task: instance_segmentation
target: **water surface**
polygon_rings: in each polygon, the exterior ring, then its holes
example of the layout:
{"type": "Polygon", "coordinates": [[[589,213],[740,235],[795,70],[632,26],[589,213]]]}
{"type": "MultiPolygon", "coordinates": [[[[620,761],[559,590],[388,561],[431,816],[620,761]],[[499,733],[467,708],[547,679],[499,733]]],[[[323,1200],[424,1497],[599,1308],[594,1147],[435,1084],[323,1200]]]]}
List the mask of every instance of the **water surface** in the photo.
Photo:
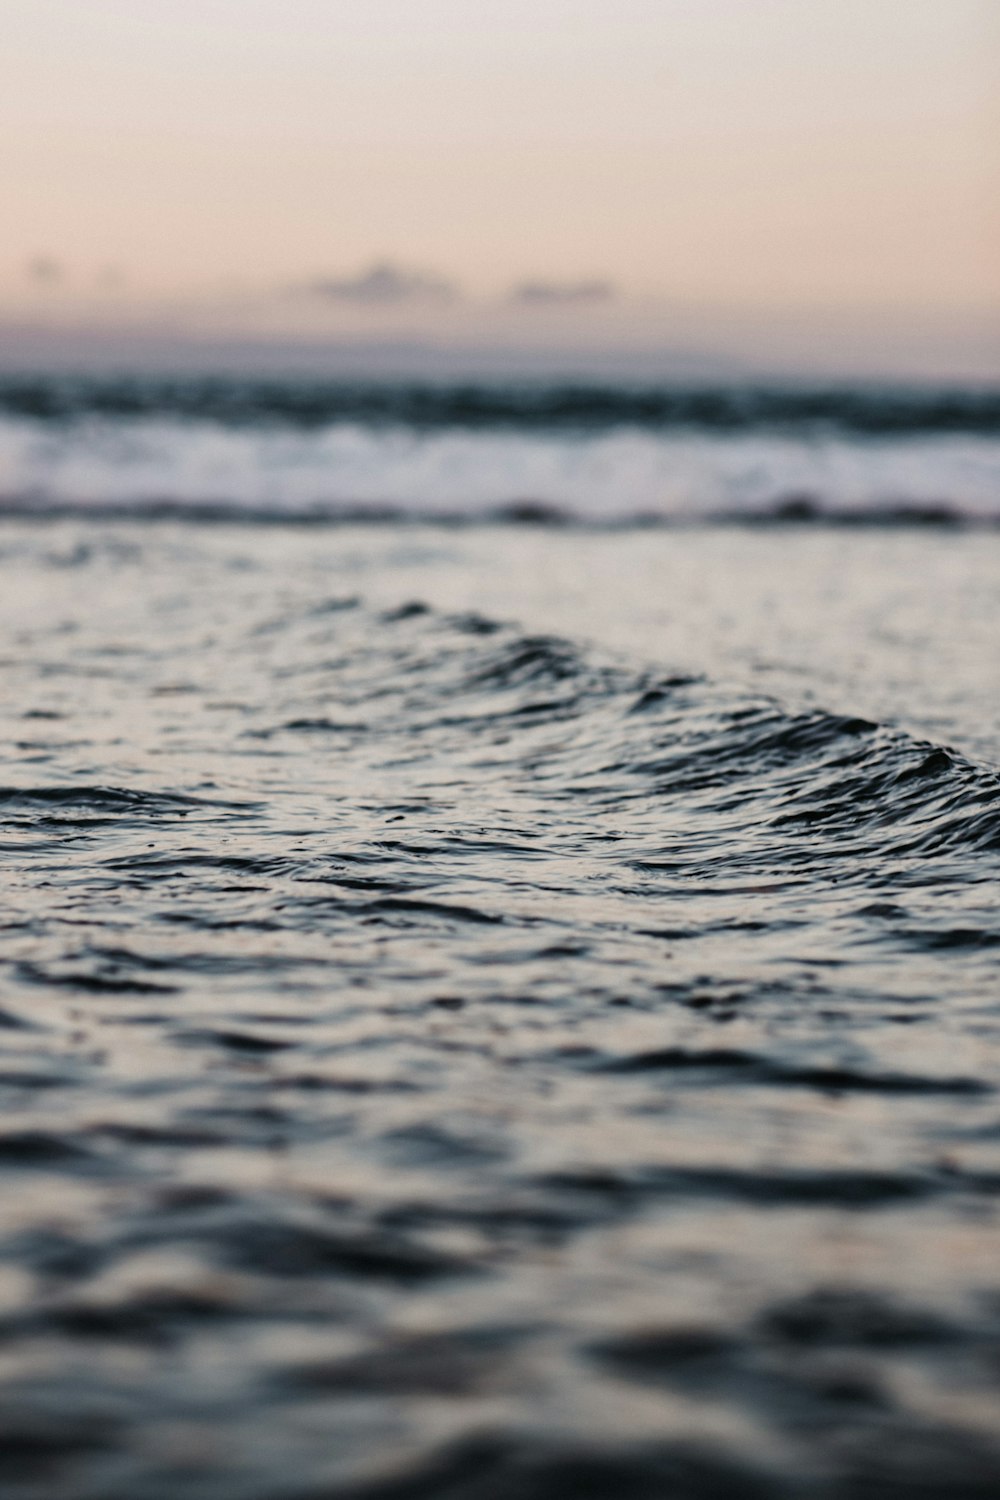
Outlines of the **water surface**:
{"type": "Polygon", "coordinates": [[[1000,1316],[999,738],[992,630],[1000,578],[1000,539],[991,533],[731,528],[609,535],[579,531],[8,520],[0,531],[4,906],[1,940],[0,1474],[11,1500],[363,1500],[679,1496],[984,1496],[996,1494],[1000,1316]]]}

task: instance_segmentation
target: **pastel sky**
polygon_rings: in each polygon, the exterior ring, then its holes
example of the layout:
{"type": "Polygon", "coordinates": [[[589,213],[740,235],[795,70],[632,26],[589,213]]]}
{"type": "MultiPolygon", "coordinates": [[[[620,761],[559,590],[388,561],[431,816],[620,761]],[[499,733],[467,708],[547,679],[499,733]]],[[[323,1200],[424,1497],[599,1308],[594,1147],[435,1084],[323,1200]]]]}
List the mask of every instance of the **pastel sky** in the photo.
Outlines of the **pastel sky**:
{"type": "Polygon", "coordinates": [[[316,339],[418,335],[452,342],[628,348],[671,344],[746,356],[768,338],[774,360],[933,370],[1000,365],[1000,0],[426,0],[3,0],[4,87],[0,93],[0,316],[6,324],[158,329],[316,339]]]}

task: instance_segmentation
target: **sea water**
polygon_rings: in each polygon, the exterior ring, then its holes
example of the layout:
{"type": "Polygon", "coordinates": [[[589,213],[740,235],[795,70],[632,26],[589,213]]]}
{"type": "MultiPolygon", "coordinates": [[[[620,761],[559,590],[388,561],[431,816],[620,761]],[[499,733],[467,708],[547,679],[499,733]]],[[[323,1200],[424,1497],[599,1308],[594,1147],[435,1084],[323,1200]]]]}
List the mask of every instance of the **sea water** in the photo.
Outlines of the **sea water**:
{"type": "Polygon", "coordinates": [[[617,393],[513,392],[332,388],[62,381],[10,383],[0,430],[3,912],[0,921],[0,1485],[13,1500],[600,1500],[672,1497],[992,1497],[1000,1480],[1000,910],[999,440],[996,401],[982,393],[617,393]]]}

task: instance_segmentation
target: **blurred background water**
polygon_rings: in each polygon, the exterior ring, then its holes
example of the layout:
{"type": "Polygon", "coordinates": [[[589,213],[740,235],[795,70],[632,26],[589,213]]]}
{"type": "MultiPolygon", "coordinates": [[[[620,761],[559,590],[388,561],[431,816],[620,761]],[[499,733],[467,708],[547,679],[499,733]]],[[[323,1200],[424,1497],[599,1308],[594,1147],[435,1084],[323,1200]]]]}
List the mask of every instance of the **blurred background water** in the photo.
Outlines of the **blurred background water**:
{"type": "Polygon", "coordinates": [[[230,378],[115,379],[93,376],[0,378],[0,496],[8,509],[67,508],[192,511],[219,508],[235,514],[281,517],[372,514],[475,519],[525,510],[607,524],[818,513],[842,519],[1000,520],[1000,398],[991,387],[553,384],[343,382],[230,378]]]}

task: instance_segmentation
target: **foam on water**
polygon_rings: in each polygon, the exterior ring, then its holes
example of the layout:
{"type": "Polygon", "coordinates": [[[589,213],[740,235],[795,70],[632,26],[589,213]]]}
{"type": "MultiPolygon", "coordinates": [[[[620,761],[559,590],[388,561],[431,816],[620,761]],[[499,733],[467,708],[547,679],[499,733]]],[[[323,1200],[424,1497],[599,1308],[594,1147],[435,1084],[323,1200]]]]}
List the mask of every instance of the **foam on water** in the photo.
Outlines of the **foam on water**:
{"type": "Polygon", "coordinates": [[[654,388],[349,386],[239,381],[8,381],[0,383],[0,498],[7,510],[67,509],[208,512],[277,517],[356,514],[477,519],[505,510],[514,516],[546,512],[600,524],[814,512],[842,519],[956,518],[994,523],[1000,520],[1000,400],[990,391],[803,390],[654,388]]]}

